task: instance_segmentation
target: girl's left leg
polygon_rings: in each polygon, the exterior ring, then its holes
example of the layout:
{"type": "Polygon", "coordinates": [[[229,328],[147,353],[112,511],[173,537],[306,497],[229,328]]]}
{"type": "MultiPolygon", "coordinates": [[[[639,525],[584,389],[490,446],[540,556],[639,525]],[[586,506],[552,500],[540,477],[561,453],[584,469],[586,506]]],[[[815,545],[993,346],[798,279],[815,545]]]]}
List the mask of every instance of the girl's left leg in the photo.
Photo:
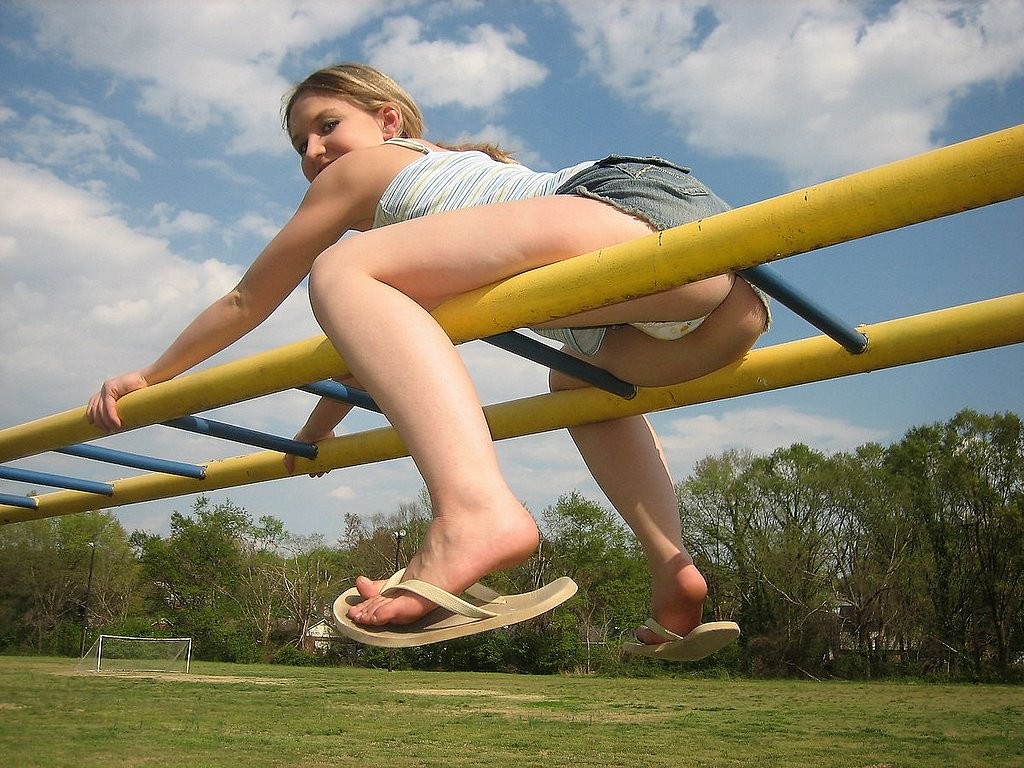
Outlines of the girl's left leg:
{"type": "MultiPolygon", "coordinates": [[[[505,483],[476,391],[453,344],[427,311],[447,298],[538,266],[648,234],[648,226],[602,203],[575,197],[556,197],[476,208],[428,217],[347,238],[318,257],[310,276],[310,297],[319,322],[355,376],[376,399],[405,442],[430,492],[434,517],[424,543],[408,565],[407,574],[457,594],[493,570],[509,567],[529,557],[539,539],[534,521],[505,483]]],[[[434,605],[408,593],[386,598],[379,595],[375,584],[363,578],[357,584],[367,599],[349,612],[353,621],[376,625],[414,622],[434,605]]]]}
{"type": "MultiPolygon", "coordinates": [[[[587,465],[605,495],[635,533],[645,553],[651,575],[651,616],[661,625],[684,636],[701,622],[708,586],[683,543],[678,506],[673,482],[659,440],[645,417],[637,416],[573,427],[569,431],[587,465]]],[[[657,341],[628,326],[609,330],[601,351],[590,361],[627,380],[652,386],[672,384],[702,376],[741,358],[759,336],[767,319],[762,304],[747,284],[736,278],[727,296],[696,331],[676,341],[657,341]]],[[[550,376],[552,390],[580,387],[583,383],[555,371],[550,376]]],[[[641,642],[657,642],[657,638],[645,627],[636,633],[641,642]]]]}

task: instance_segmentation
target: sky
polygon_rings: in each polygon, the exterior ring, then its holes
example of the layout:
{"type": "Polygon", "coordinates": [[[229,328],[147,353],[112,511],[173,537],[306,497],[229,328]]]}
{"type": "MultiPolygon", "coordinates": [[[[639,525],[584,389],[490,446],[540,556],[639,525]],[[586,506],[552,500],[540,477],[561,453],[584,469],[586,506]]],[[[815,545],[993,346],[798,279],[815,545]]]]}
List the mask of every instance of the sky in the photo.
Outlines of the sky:
{"type": "MultiPolygon", "coordinates": [[[[742,205],[1024,122],[1024,0],[803,0],[707,2],[643,0],[313,0],[35,0],[0,4],[0,428],[82,406],[105,378],[149,363],[200,310],[235,285],[247,266],[296,209],[306,185],[280,123],[281,96],[311,70],[343,60],[379,66],[405,85],[422,106],[431,140],[495,140],[536,170],[551,170],[609,154],[663,155],[685,165],[732,205],[742,205]]],[[[1020,346],[654,414],[676,480],[685,479],[700,458],[736,448],[763,454],[799,442],[830,455],[871,442],[891,444],[915,426],[946,421],[962,409],[1024,413],[1024,348],[1020,346]]],[[[852,324],[873,323],[1023,290],[1024,203],[1019,199],[775,263],[786,278],[852,324]]],[[[418,498],[423,484],[409,459],[214,492],[209,498],[282,519],[291,533],[338,538],[346,515],[390,514],[418,498]]],[[[536,515],[572,490],[606,504],[564,431],[500,442],[500,458],[513,489],[536,515]]],[[[462,350],[485,404],[542,393],[547,373],[531,364],[475,341],[462,350]]],[[[103,439],[102,444],[197,463],[244,453],[247,449],[160,426],[103,439]]],[[[264,326],[211,362],[224,362],[319,334],[302,285],[264,326]]],[[[213,417],[289,437],[302,424],[316,398],[291,391],[212,413],[213,417]]],[[[191,510],[194,496],[115,508],[126,529],[166,533],[170,512],[191,510]]],[[[12,465],[107,480],[132,472],[47,453],[12,465]]],[[[758,347],[819,334],[808,324],[777,306],[775,326],[758,347]]],[[[356,432],[383,424],[379,416],[354,413],[341,429],[356,432]]],[[[32,487],[0,481],[2,493],[25,493],[32,487]]]]}

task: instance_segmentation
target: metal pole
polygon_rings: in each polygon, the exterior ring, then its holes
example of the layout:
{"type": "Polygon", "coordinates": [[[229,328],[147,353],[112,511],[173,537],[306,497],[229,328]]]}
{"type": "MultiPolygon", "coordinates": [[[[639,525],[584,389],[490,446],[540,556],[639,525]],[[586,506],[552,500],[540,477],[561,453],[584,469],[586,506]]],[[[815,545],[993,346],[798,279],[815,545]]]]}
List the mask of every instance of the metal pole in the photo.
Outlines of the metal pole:
{"type": "Polygon", "coordinates": [[[407,534],[406,529],[401,529],[393,532],[396,540],[396,545],[394,561],[394,570],[397,571],[400,569],[400,557],[401,543],[403,539],[407,534]]]}
{"type": "MultiPolygon", "coordinates": [[[[393,532],[396,541],[394,561],[394,569],[396,573],[400,568],[401,543],[403,539],[407,534],[406,529],[400,529],[393,532]]],[[[394,649],[389,649],[388,656],[388,672],[393,671],[394,667],[394,649]]]]}
{"type": "Polygon", "coordinates": [[[96,541],[90,541],[88,545],[91,550],[90,561],[85,598],[82,604],[82,629],[80,649],[80,658],[84,657],[86,650],[86,644],[89,624],[88,615],[90,598],[96,550],[96,541]]]}

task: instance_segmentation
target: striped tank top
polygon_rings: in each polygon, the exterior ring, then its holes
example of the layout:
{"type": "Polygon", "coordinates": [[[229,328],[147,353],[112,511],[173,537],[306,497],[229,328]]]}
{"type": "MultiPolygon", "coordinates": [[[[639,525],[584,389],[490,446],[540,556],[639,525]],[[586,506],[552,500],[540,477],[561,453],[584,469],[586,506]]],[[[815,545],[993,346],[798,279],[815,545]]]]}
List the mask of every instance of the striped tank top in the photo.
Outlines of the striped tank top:
{"type": "Polygon", "coordinates": [[[536,172],[520,165],[501,163],[478,151],[432,151],[427,147],[412,140],[392,139],[386,142],[423,152],[423,157],[417,159],[400,171],[385,189],[376,209],[373,226],[378,227],[430,214],[485,204],[551,195],[570,177],[594,163],[589,161],[555,172],[536,172]]]}

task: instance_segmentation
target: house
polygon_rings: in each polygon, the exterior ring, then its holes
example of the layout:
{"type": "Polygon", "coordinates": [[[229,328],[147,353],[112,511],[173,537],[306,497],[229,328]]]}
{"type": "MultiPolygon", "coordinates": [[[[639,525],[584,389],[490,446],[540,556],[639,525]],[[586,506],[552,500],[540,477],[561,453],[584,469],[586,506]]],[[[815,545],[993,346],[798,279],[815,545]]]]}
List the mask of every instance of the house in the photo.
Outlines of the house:
{"type": "Polygon", "coordinates": [[[323,619],[309,628],[303,636],[302,646],[303,650],[315,653],[323,653],[330,649],[332,644],[343,639],[341,635],[335,630],[332,624],[325,619],[323,619]]]}
{"type": "Polygon", "coordinates": [[[151,630],[158,633],[167,633],[172,632],[175,624],[165,617],[161,617],[150,624],[151,630]]]}

